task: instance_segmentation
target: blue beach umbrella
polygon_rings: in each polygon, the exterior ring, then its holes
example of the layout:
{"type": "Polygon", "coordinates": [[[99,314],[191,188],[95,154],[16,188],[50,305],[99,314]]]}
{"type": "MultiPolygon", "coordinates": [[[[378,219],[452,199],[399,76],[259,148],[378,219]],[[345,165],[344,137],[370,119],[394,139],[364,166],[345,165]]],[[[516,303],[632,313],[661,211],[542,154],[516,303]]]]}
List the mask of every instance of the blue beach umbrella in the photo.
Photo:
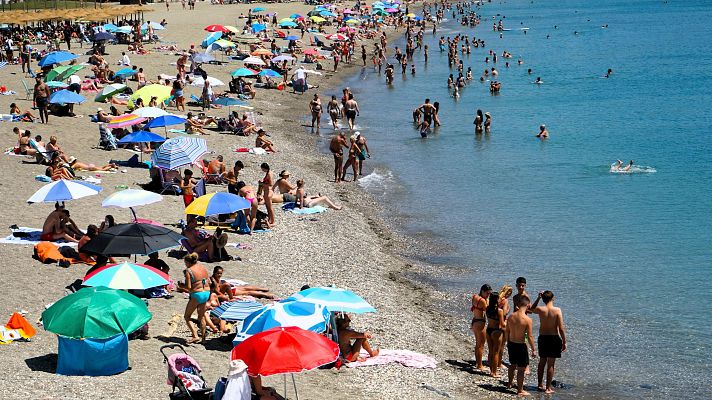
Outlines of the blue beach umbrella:
{"type": "Polygon", "coordinates": [[[231,107],[229,106],[238,106],[247,104],[243,101],[234,98],[226,97],[222,96],[224,97],[218,97],[214,102],[213,100],[212,104],[231,107]]]}
{"type": "Polygon", "coordinates": [[[129,34],[132,32],[132,28],[128,26],[120,26],[122,27],[118,27],[114,32],[115,33],[129,34]]]}
{"type": "Polygon", "coordinates": [[[117,142],[122,144],[129,143],[137,143],[160,142],[165,142],[166,139],[163,137],[154,133],[147,131],[139,131],[126,135],[117,142]]]}
{"type": "Polygon", "coordinates": [[[300,328],[318,333],[325,331],[330,317],[329,311],[323,305],[296,301],[271,304],[259,311],[252,314],[244,320],[240,331],[233,341],[233,345],[237,345],[251,336],[275,327],[284,327],[295,326],[300,328]]]}
{"type": "Polygon", "coordinates": [[[266,9],[262,7],[257,7],[253,9],[252,12],[261,12],[266,11],[266,9]]]}
{"type": "Polygon", "coordinates": [[[74,92],[64,89],[53,93],[50,97],[50,103],[55,104],[72,104],[81,103],[87,100],[82,96],[74,92]]]}
{"type": "Polygon", "coordinates": [[[285,21],[281,23],[280,22],[279,26],[285,28],[293,28],[298,26],[298,24],[294,22],[290,21],[285,21]]]}
{"type": "Polygon", "coordinates": [[[246,68],[243,67],[235,70],[231,72],[231,76],[234,77],[242,77],[253,76],[257,74],[257,72],[253,70],[246,68]]]}
{"type": "Polygon", "coordinates": [[[175,125],[183,124],[187,121],[186,119],[172,114],[161,116],[155,118],[146,124],[143,128],[148,128],[163,127],[175,125]]]}
{"type": "Polygon", "coordinates": [[[131,76],[136,74],[137,72],[138,71],[131,68],[122,68],[122,69],[116,72],[115,75],[123,78],[131,76]]]}
{"type": "Polygon", "coordinates": [[[152,155],[152,161],[155,166],[164,169],[173,170],[183,166],[192,164],[206,153],[208,152],[207,146],[204,139],[192,137],[177,137],[166,140],[152,155]]]}
{"type": "Polygon", "coordinates": [[[96,33],[93,37],[93,42],[112,40],[116,40],[116,38],[113,34],[106,32],[98,32],[100,33],[96,33]]]}
{"type": "Polygon", "coordinates": [[[271,69],[267,69],[260,71],[258,75],[260,76],[275,77],[282,77],[279,73],[271,69]]]}
{"type": "Polygon", "coordinates": [[[37,64],[42,67],[60,63],[63,62],[72,60],[78,58],[78,56],[72,53],[64,51],[55,51],[48,54],[41,58],[41,59],[37,64]]]}
{"type": "Polygon", "coordinates": [[[289,18],[296,19],[300,18],[304,18],[305,17],[297,13],[296,13],[289,15],[289,18]]]}
{"type": "Polygon", "coordinates": [[[206,48],[216,41],[222,37],[222,32],[218,31],[214,32],[212,32],[208,34],[202,42],[201,45],[204,48],[206,48]]]}
{"type": "Polygon", "coordinates": [[[294,35],[290,35],[283,38],[286,40],[298,40],[301,38],[299,37],[294,35]]]}
{"type": "Polygon", "coordinates": [[[45,185],[41,188],[30,197],[27,201],[28,203],[49,202],[65,201],[77,199],[84,197],[98,194],[102,189],[101,187],[80,181],[72,180],[66,180],[62,179],[45,185]]]}
{"type": "Polygon", "coordinates": [[[319,14],[320,16],[325,17],[332,17],[336,16],[335,14],[329,11],[321,11],[319,14]]]}
{"type": "Polygon", "coordinates": [[[244,198],[231,193],[223,192],[217,192],[201,196],[193,201],[185,210],[185,214],[189,215],[208,216],[223,214],[230,214],[242,210],[250,208],[252,203],[244,198]]]}
{"type": "Polygon", "coordinates": [[[104,30],[108,31],[109,32],[115,32],[119,27],[112,23],[108,23],[104,25],[103,26],[104,30]]]}
{"type": "Polygon", "coordinates": [[[373,307],[362,298],[349,290],[332,287],[315,287],[304,290],[293,295],[283,301],[285,302],[290,301],[309,302],[323,305],[331,312],[362,313],[376,312],[375,308],[373,307]]]}
{"type": "Polygon", "coordinates": [[[253,33],[258,33],[258,32],[266,30],[266,25],[264,24],[255,23],[251,26],[253,33]]]}
{"type": "Polygon", "coordinates": [[[248,316],[265,308],[266,306],[254,301],[231,301],[223,303],[218,307],[211,310],[211,314],[219,319],[232,322],[245,320],[248,316]]]}

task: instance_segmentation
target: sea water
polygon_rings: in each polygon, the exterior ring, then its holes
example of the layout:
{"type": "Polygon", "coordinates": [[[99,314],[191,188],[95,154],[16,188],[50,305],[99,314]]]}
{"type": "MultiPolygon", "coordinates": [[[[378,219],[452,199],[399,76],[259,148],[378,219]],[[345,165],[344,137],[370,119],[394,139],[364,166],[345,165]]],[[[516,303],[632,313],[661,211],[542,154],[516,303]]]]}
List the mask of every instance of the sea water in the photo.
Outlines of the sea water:
{"type": "MultiPolygon", "coordinates": [[[[404,232],[423,238],[433,238],[449,248],[445,254],[423,254],[430,263],[466,266],[464,275],[439,274],[435,266],[429,279],[463,301],[447,306],[463,317],[463,333],[468,327],[466,298],[486,282],[496,289],[525,275],[531,296],[544,289],[552,290],[565,315],[569,348],[558,364],[556,379],[564,385],[557,398],[712,398],[712,322],[709,292],[712,279],[712,156],[709,145],[712,132],[712,2],[700,0],[602,0],[522,1],[493,2],[482,6],[483,23],[477,28],[461,27],[448,12],[435,37],[428,29],[429,61],[426,66],[420,49],[415,54],[416,75],[401,75],[398,64],[392,87],[369,66],[345,83],[353,90],[362,110],[357,122],[374,155],[366,163],[362,185],[382,197],[391,210],[405,216],[404,232]],[[438,50],[437,38],[460,33],[486,40],[486,48],[472,48],[472,54],[463,56],[465,69],[472,67],[475,80],[462,90],[460,99],[451,97],[446,84],[448,74],[447,55],[438,50]],[[439,102],[442,127],[423,140],[412,124],[412,112],[426,97],[439,102]],[[490,48],[497,52],[501,94],[492,96],[478,77],[495,64],[483,62],[490,48]],[[491,113],[493,118],[491,134],[475,136],[473,121],[476,108],[491,113]],[[631,173],[611,173],[611,165],[616,159],[635,160],[631,173]],[[546,142],[535,137],[540,124],[546,124],[551,136],[546,142]],[[492,24],[501,18],[509,32],[493,33],[492,24]],[[510,60],[500,57],[504,49],[514,55],[510,60]],[[614,69],[610,78],[603,77],[609,68],[614,69]],[[544,84],[531,83],[540,76],[544,84]]],[[[464,359],[472,356],[472,349],[462,349],[464,359]]]]}

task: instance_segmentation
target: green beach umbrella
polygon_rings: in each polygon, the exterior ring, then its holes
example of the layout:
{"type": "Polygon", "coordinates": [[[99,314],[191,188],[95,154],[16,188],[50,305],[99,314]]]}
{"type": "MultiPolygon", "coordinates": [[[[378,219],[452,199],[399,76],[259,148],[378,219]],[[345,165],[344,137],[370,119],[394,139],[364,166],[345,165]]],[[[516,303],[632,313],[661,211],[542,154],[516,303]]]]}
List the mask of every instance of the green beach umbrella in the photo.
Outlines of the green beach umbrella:
{"type": "Polygon", "coordinates": [[[57,67],[51,70],[45,77],[45,81],[62,81],[66,79],[71,75],[75,73],[84,68],[84,65],[71,65],[67,66],[63,66],[57,67]]]}
{"type": "Polygon", "coordinates": [[[152,317],[145,303],[137,297],[124,291],[102,287],[90,287],[82,289],[59,300],[42,313],[42,319],[45,330],[63,336],[77,339],[86,338],[105,339],[121,333],[129,334],[147,323],[152,317]]]}

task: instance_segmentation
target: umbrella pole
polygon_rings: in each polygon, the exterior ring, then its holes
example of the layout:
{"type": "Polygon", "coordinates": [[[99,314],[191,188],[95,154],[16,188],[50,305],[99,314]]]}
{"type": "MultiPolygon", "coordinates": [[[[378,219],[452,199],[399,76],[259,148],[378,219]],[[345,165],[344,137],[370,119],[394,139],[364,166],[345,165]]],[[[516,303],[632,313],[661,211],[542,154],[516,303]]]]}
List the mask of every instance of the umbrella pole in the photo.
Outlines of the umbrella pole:
{"type": "Polygon", "coordinates": [[[133,217],[133,221],[136,222],[137,222],[137,216],[134,209],[132,208],[134,207],[129,207],[130,211],[131,210],[133,217]]]}
{"type": "Polygon", "coordinates": [[[287,386],[286,375],[283,375],[284,392],[284,396],[286,400],[287,398],[287,386]]]}
{"type": "Polygon", "coordinates": [[[296,400],[299,400],[297,389],[295,378],[293,373],[292,372],[291,376],[295,392],[295,396],[296,400]]]}

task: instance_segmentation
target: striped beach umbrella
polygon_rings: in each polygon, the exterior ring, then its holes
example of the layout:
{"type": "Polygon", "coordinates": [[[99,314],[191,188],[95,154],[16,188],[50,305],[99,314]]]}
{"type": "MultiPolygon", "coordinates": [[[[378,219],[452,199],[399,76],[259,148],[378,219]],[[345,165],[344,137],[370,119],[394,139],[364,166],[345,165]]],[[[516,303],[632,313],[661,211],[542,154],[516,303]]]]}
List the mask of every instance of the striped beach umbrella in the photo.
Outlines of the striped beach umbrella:
{"type": "Polygon", "coordinates": [[[145,265],[125,262],[120,264],[113,264],[100,268],[84,277],[83,282],[84,286],[102,286],[114,289],[125,290],[132,289],[141,290],[170,284],[168,275],[155,268],[145,265]]]}
{"type": "Polygon", "coordinates": [[[110,129],[118,128],[122,128],[135,125],[143,122],[147,119],[134,114],[125,114],[112,118],[110,123],[105,126],[110,129]]]}
{"type": "Polygon", "coordinates": [[[232,301],[230,302],[226,302],[211,311],[212,315],[222,320],[229,321],[244,321],[248,316],[265,308],[266,306],[254,301],[232,301]]]}
{"type": "Polygon", "coordinates": [[[324,332],[330,319],[330,315],[328,310],[323,305],[319,304],[296,301],[286,302],[274,303],[257,312],[253,313],[245,319],[239,332],[233,341],[234,346],[254,335],[276,327],[296,327],[318,333],[324,332]]]}
{"type": "Polygon", "coordinates": [[[216,41],[222,37],[222,32],[220,31],[216,31],[208,34],[202,42],[201,45],[204,48],[206,48],[216,41]]]}
{"type": "Polygon", "coordinates": [[[231,193],[221,192],[217,192],[204,195],[197,198],[185,209],[185,214],[190,215],[209,216],[223,214],[229,214],[241,210],[250,208],[251,204],[248,200],[244,198],[231,193]]]}
{"type": "Polygon", "coordinates": [[[60,179],[44,186],[32,195],[27,201],[28,203],[53,202],[64,201],[78,199],[84,197],[98,194],[103,189],[99,186],[94,185],[81,181],[60,179]]]}
{"type": "Polygon", "coordinates": [[[118,93],[125,91],[127,88],[126,84],[115,83],[107,85],[99,92],[95,98],[95,102],[103,102],[107,99],[118,93]]]}
{"type": "Polygon", "coordinates": [[[169,139],[160,146],[152,155],[152,161],[155,166],[164,169],[171,170],[192,164],[209,151],[208,150],[205,140],[200,138],[183,136],[169,139]]]}
{"type": "Polygon", "coordinates": [[[283,301],[285,302],[290,301],[309,302],[325,306],[330,312],[364,313],[376,312],[375,308],[373,307],[362,298],[349,290],[332,287],[315,287],[304,290],[293,295],[283,301]]]}

